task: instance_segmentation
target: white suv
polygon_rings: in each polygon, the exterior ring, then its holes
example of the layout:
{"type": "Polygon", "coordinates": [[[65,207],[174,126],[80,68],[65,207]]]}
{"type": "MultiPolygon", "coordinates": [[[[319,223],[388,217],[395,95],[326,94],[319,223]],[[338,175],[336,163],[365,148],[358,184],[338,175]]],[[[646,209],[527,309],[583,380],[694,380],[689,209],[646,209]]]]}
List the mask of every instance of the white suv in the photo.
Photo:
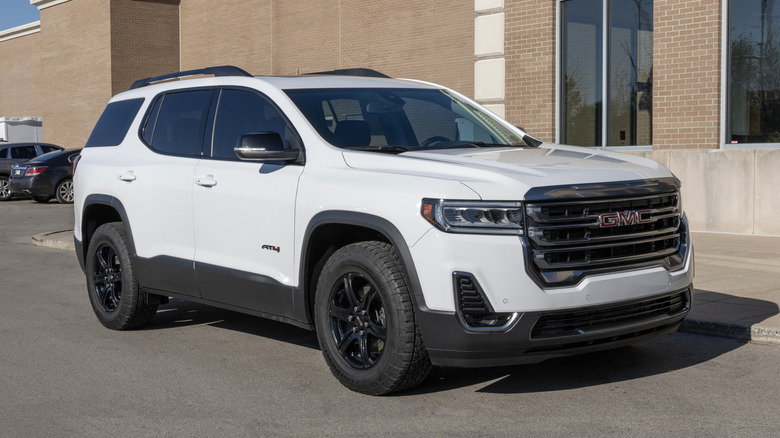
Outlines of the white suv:
{"type": "Polygon", "coordinates": [[[75,175],[75,243],[95,313],[103,326],[121,330],[147,325],[159,305],[172,296],[265,317],[316,330],[323,355],[334,374],[346,387],[368,394],[384,394],[409,388],[421,382],[433,366],[481,367],[541,361],[546,358],[617,347],[676,331],[689,310],[693,291],[693,256],[680,199],[680,182],[660,164],[634,156],[540,142],[456,92],[431,83],[387,78],[371,70],[358,69],[292,77],[254,77],[235,67],[214,67],[141,80],[111,99],[82,152],[75,175]],[[198,73],[215,77],[168,81],[198,73]]]}

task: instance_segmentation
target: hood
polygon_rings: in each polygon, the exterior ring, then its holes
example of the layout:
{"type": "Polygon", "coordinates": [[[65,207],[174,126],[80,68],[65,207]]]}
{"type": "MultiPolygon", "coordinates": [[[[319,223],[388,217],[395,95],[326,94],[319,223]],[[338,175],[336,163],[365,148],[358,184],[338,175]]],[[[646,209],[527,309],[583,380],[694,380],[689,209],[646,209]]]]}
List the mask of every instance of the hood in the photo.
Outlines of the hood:
{"type": "Polygon", "coordinates": [[[531,188],[537,187],[662,178],[673,176],[667,168],[657,162],[637,156],[595,149],[545,143],[538,148],[492,148],[458,149],[406,152],[396,156],[382,155],[389,160],[378,160],[374,152],[344,152],[344,159],[350,167],[395,173],[413,173],[417,175],[458,180],[480,194],[483,199],[517,199],[531,188]]]}

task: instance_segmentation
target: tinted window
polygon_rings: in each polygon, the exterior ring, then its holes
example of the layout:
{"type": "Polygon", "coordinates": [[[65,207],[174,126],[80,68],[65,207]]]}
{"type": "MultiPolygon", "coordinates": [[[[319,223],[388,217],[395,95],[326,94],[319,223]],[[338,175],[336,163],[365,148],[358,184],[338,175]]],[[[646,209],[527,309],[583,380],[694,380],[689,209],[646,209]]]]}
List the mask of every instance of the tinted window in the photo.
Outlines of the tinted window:
{"type": "MultiPolygon", "coordinates": [[[[220,97],[215,121],[212,150],[212,157],[222,158],[237,159],[234,150],[239,144],[241,137],[247,133],[268,132],[278,132],[284,141],[286,134],[286,122],[279,112],[264,98],[254,93],[236,90],[223,90],[220,97]]],[[[286,147],[290,147],[285,140],[286,147]]]]}
{"type": "Polygon", "coordinates": [[[203,123],[207,115],[209,102],[211,94],[211,90],[197,90],[193,91],[180,92],[167,94],[163,97],[153,132],[151,146],[161,152],[178,155],[200,155],[203,135],[203,123]]]}
{"type": "Polygon", "coordinates": [[[120,144],[125,137],[128,129],[143,102],[143,99],[130,99],[132,100],[119,101],[108,104],[93,130],[91,135],[87,141],[86,147],[105,146],[115,146],[120,144]]]}
{"type": "Polygon", "coordinates": [[[45,145],[41,145],[39,146],[44,154],[49,152],[61,150],[60,148],[53,146],[45,145]]]}
{"type": "Polygon", "coordinates": [[[4,149],[0,149],[0,159],[5,158],[7,158],[7,148],[2,148],[4,149]]]}
{"type": "Polygon", "coordinates": [[[154,128],[161,105],[164,98],[160,96],[155,102],[153,107],[145,123],[143,130],[143,138],[147,144],[151,145],[154,128]]]}
{"type": "Polygon", "coordinates": [[[11,159],[28,159],[35,158],[37,155],[34,145],[29,146],[23,146],[15,147],[11,148],[11,159]]]}

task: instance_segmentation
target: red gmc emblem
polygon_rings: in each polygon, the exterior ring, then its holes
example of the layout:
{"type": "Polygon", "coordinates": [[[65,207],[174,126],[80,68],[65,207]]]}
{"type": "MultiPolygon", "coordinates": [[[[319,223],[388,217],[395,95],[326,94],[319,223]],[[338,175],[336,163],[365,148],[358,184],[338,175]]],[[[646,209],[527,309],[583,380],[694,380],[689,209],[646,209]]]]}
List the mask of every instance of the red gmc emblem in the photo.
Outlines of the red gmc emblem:
{"type": "Polygon", "coordinates": [[[650,216],[651,210],[644,210],[605,213],[599,215],[599,227],[604,228],[615,227],[631,225],[649,223],[654,222],[650,216]]]}

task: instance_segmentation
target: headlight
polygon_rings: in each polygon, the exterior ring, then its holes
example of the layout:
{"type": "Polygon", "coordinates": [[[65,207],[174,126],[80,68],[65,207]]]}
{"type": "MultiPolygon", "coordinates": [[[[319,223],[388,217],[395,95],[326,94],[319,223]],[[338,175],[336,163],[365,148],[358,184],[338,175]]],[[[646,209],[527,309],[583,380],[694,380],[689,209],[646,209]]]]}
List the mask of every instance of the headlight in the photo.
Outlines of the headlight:
{"type": "Polygon", "coordinates": [[[445,232],[484,234],[500,234],[523,235],[523,207],[521,202],[466,201],[439,200],[424,198],[422,202],[422,214],[425,219],[445,232]]]}

